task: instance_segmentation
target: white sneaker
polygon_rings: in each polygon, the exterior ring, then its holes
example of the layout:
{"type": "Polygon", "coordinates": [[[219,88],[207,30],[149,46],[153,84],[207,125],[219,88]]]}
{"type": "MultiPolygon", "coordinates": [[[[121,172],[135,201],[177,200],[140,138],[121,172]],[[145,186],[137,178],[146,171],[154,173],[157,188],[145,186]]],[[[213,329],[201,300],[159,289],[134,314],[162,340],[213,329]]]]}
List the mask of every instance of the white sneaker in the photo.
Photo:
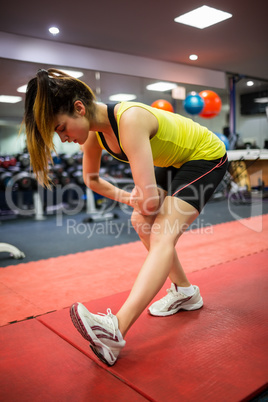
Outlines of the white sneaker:
{"type": "Polygon", "coordinates": [[[73,324],[83,337],[88,341],[93,352],[97,355],[100,360],[110,366],[112,366],[116,361],[121,350],[126,344],[118,327],[118,320],[116,316],[112,314],[110,309],[107,309],[107,315],[103,314],[104,315],[93,314],[88,311],[85,306],[80,303],[75,303],[70,310],[70,314],[73,324]]]}
{"type": "Polygon", "coordinates": [[[154,316],[167,316],[172,315],[176,313],[181,309],[186,310],[195,310],[201,308],[203,305],[203,300],[200,294],[199,288],[193,285],[195,292],[193,296],[187,296],[177,291],[177,286],[172,282],[171,288],[167,290],[168,294],[166,296],[152,304],[148,309],[150,314],[154,316]]]}

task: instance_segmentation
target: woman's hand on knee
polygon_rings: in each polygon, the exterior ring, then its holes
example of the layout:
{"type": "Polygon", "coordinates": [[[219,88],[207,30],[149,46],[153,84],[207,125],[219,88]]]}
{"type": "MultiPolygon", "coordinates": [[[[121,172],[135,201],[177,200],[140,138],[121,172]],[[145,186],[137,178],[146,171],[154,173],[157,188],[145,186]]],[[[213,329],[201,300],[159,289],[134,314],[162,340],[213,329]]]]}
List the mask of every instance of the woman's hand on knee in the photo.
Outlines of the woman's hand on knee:
{"type": "Polygon", "coordinates": [[[138,202],[140,198],[139,193],[136,187],[137,186],[135,186],[132,191],[130,195],[130,199],[129,203],[130,205],[134,210],[135,211],[140,214],[141,212],[139,207],[138,202]]]}
{"type": "Polygon", "coordinates": [[[153,224],[156,217],[156,215],[143,215],[138,212],[134,210],[131,217],[131,222],[133,226],[133,227],[138,234],[141,239],[143,240],[148,238],[148,245],[149,243],[149,238],[151,233],[151,229],[153,224]]]}
{"type": "MultiPolygon", "coordinates": [[[[131,205],[134,209],[136,211],[139,213],[144,215],[139,207],[139,202],[142,198],[141,194],[137,187],[135,186],[131,193],[130,198],[130,207],[131,205]]],[[[166,197],[167,193],[166,191],[159,188],[157,188],[157,192],[159,197],[159,204],[158,209],[154,212],[146,214],[146,216],[151,216],[151,215],[155,217],[158,213],[161,206],[164,201],[165,197],[166,197]]]]}

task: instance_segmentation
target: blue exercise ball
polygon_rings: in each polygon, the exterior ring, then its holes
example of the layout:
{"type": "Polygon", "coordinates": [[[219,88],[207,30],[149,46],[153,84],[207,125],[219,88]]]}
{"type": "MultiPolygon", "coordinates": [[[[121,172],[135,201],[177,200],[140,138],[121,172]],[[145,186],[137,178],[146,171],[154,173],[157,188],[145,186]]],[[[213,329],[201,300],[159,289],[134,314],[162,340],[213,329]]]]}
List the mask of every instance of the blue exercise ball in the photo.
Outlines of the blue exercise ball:
{"type": "Polygon", "coordinates": [[[184,108],[186,112],[192,115],[195,115],[201,113],[205,105],[205,102],[203,98],[198,94],[194,92],[190,92],[192,93],[188,94],[183,103],[184,108]]]}
{"type": "Polygon", "coordinates": [[[224,135],[220,133],[215,133],[218,138],[225,144],[226,150],[229,150],[230,144],[228,138],[224,135]]]}

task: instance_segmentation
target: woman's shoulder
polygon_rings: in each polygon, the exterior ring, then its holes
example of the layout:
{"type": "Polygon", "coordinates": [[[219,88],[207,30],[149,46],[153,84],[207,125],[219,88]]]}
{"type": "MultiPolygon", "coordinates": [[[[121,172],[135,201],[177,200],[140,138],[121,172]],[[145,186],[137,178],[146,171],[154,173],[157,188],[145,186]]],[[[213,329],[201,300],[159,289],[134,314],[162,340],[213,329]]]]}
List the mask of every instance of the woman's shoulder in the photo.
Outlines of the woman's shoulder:
{"type": "Polygon", "coordinates": [[[146,120],[153,120],[153,122],[156,118],[158,121],[158,116],[155,108],[140,102],[122,102],[116,107],[118,108],[114,111],[116,112],[117,120],[119,122],[123,114],[125,118],[130,119],[136,119],[141,121],[145,119],[146,120]]]}
{"type": "Polygon", "coordinates": [[[128,137],[130,129],[136,133],[138,131],[145,133],[147,132],[150,137],[156,133],[158,129],[158,121],[157,116],[153,113],[151,111],[152,108],[142,103],[138,102],[122,102],[119,106],[117,112],[117,121],[120,128],[120,134],[124,130],[128,132],[128,137]]]}
{"type": "Polygon", "coordinates": [[[152,109],[151,106],[145,104],[140,102],[133,102],[126,101],[119,103],[116,107],[117,114],[121,115],[123,113],[127,110],[130,109],[134,109],[137,111],[142,110],[140,109],[150,110],[152,109]]]}

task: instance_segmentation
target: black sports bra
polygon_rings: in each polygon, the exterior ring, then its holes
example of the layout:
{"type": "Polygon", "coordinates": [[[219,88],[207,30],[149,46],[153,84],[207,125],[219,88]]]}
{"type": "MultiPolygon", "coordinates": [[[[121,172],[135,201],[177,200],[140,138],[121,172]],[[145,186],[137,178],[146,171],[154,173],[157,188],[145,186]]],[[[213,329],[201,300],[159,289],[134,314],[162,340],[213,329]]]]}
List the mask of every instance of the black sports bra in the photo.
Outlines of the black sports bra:
{"type": "Polygon", "coordinates": [[[98,132],[99,136],[104,147],[107,152],[116,158],[121,160],[125,162],[129,162],[127,156],[124,152],[120,144],[119,137],[118,128],[116,120],[114,116],[114,109],[116,105],[114,104],[107,104],[108,113],[108,117],[116,138],[121,151],[121,153],[119,154],[114,153],[109,147],[102,132],[98,132]]]}

